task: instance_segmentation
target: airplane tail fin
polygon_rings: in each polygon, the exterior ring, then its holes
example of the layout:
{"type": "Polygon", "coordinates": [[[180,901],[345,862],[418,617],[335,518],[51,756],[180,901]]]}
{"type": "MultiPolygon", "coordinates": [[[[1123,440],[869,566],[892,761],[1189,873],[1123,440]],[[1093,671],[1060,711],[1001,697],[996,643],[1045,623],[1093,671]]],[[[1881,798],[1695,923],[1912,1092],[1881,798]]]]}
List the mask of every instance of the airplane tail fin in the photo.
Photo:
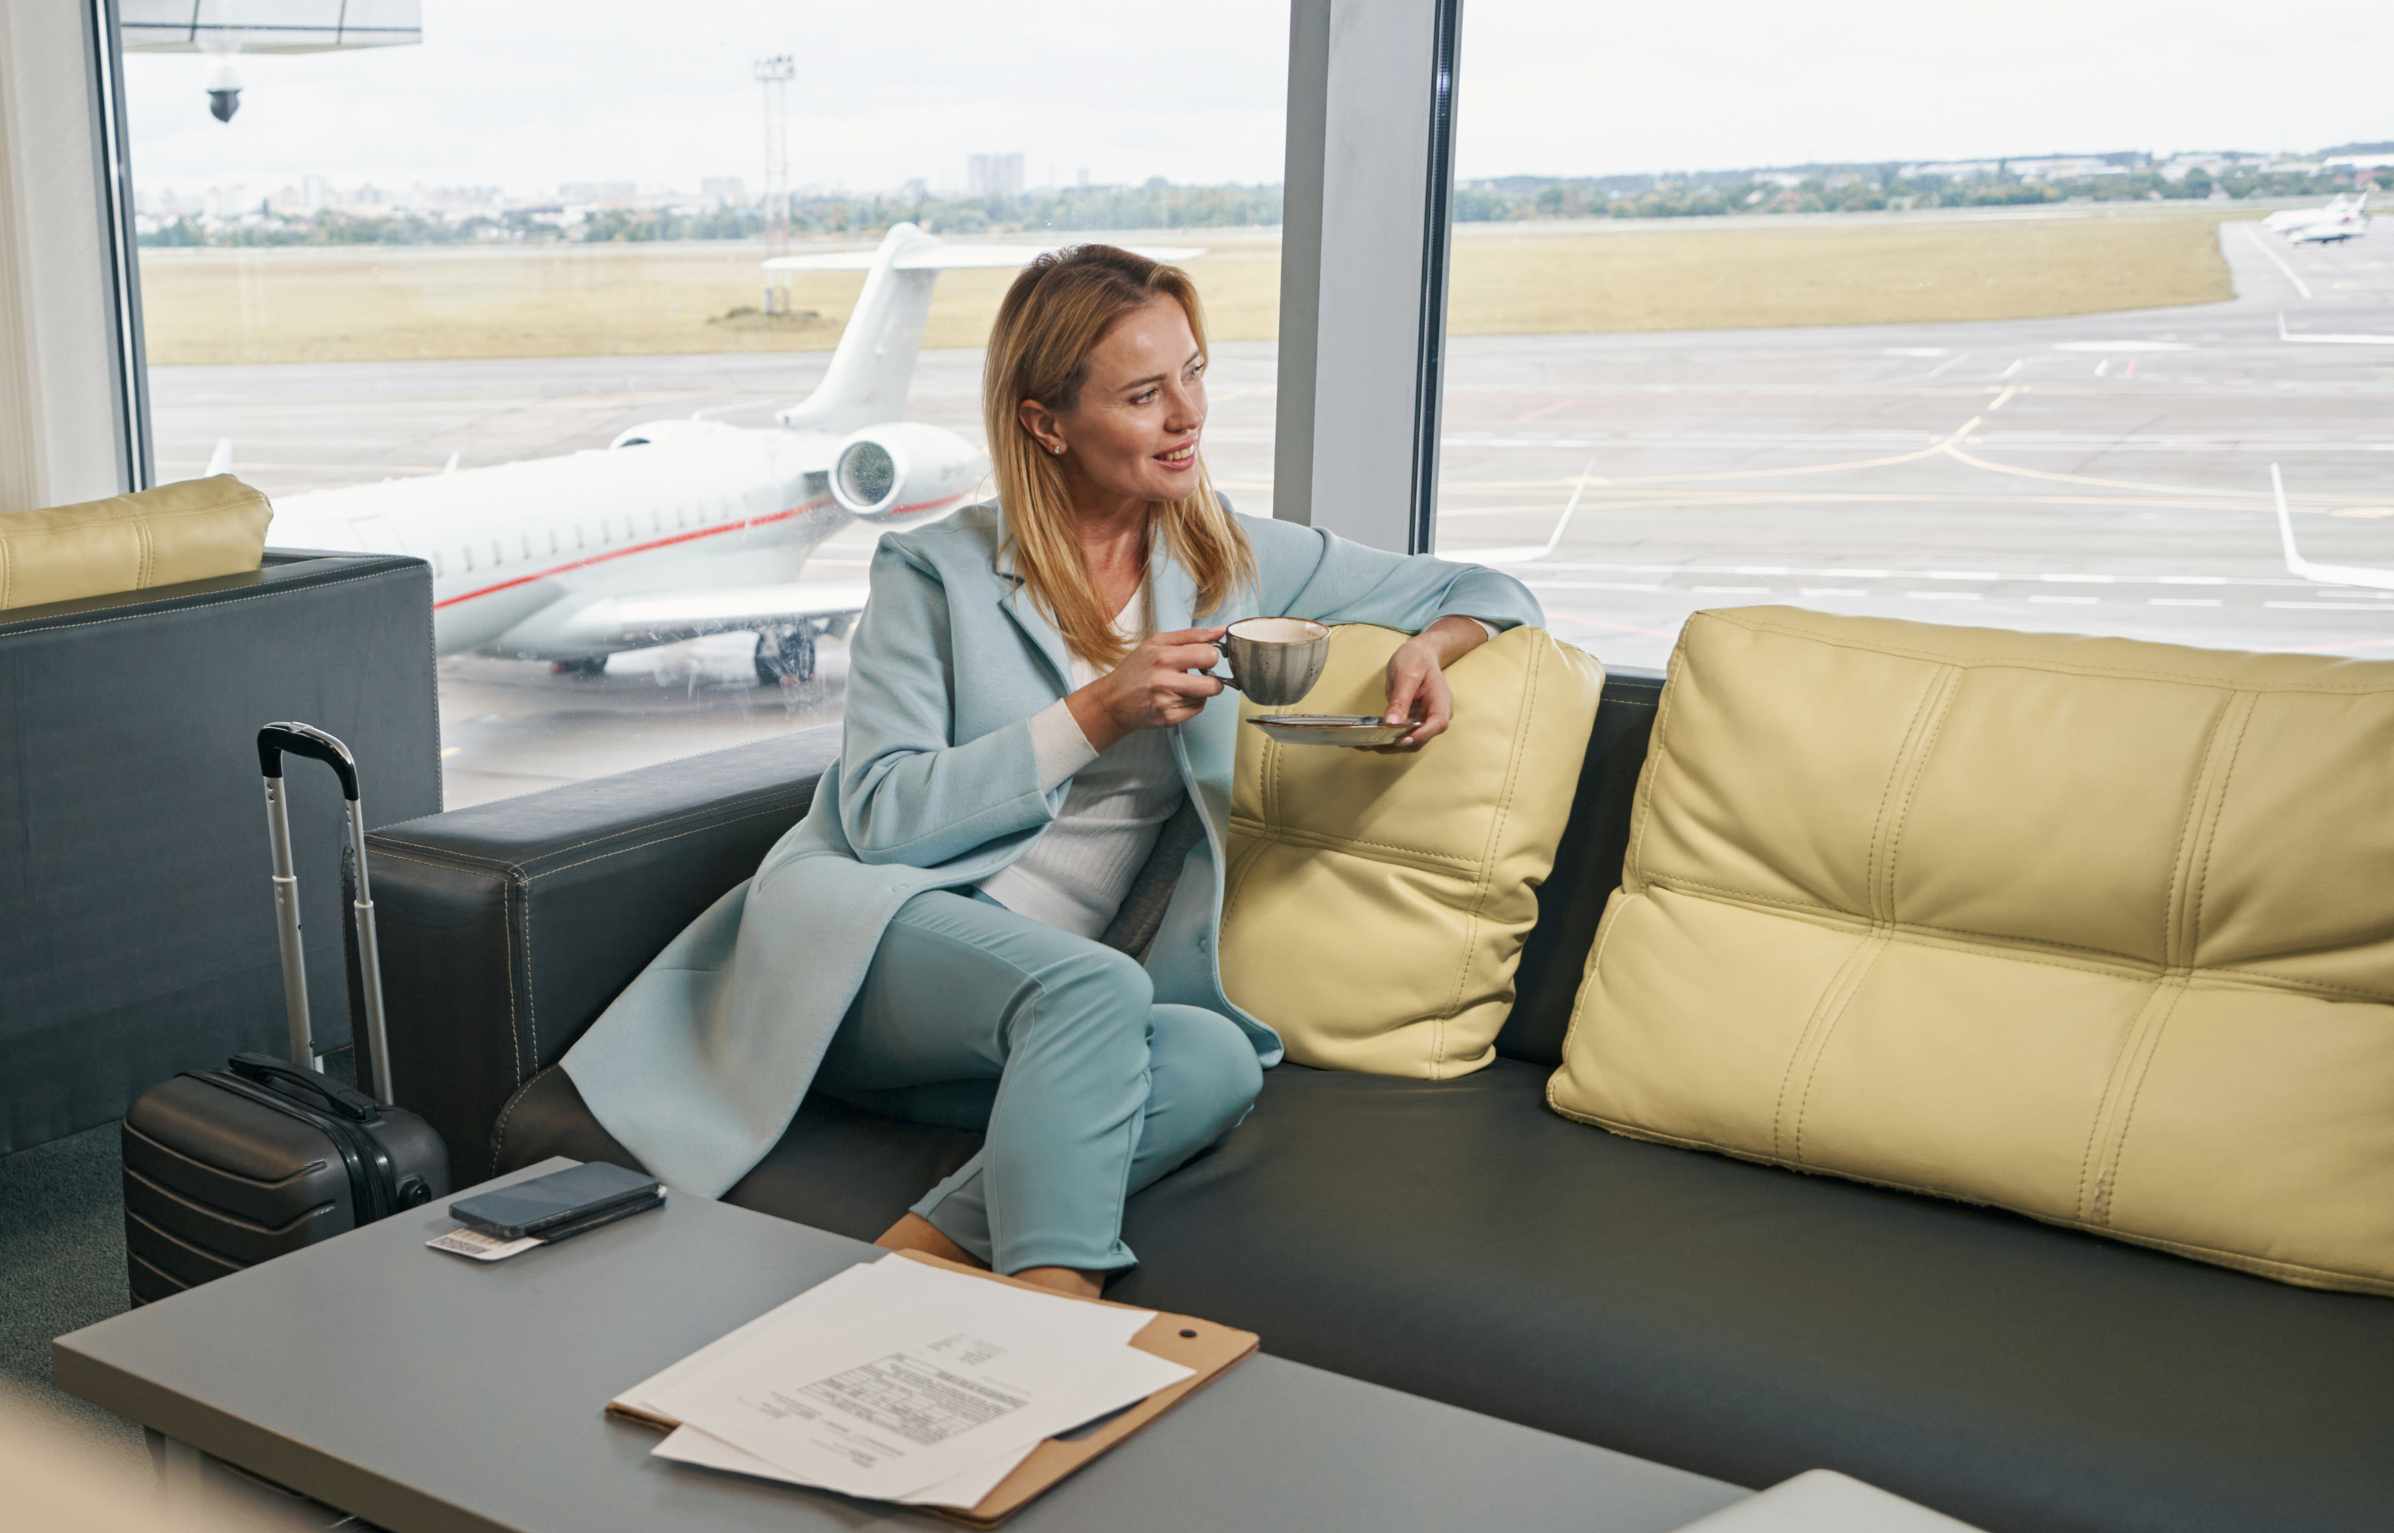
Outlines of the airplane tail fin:
{"type": "MultiPolygon", "coordinates": [[[[927,317],[938,266],[900,266],[902,256],[938,246],[938,241],[909,222],[893,226],[870,257],[865,284],[823,379],[805,401],[779,413],[783,426],[839,432],[901,418],[927,317]]],[[[768,272],[854,268],[853,256],[793,256],[767,261],[768,272]]]]}
{"type": "MultiPolygon", "coordinates": [[[[1017,269],[1054,247],[1046,245],[951,244],[910,223],[894,224],[875,251],[777,257],[763,263],[769,277],[789,271],[866,270],[866,282],[822,380],[805,401],[780,412],[777,418],[784,427],[839,432],[902,419],[937,275],[951,269],[1017,269]]],[[[1165,249],[1146,248],[1139,253],[1172,262],[1202,253],[1197,247],[1165,249]]]]}

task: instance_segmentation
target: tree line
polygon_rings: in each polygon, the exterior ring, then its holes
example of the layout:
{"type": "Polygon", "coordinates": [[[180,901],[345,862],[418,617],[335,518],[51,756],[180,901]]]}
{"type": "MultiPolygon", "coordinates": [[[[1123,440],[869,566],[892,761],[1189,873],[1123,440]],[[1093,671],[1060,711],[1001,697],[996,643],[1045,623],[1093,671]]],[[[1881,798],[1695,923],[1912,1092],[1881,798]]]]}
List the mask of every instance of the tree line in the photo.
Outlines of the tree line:
{"type": "MultiPolygon", "coordinates": [[[[1708,172],[1688,176],[1508,177],[1464,183],[1453,194],[1454,217],[1469,224],[1562,218],[1674,218],[1746,213],[1819,213],[2041,204],[2077,200],[2111,202],[2330,195],[2353,187],[2351,172],[2193,171],[2174,181],[2145,166],[2103,176],[2033,180],[2006,167],[1986,176],[1905,175],[1897,165],[1805,168],[1799,179],[1750,171],[1708,172]]],[[[699,210],[595,208],[568,222],[562,206],[518,208],[451,219],[416,211],[281,210],[269,201],[233,220],[181,217],[141,232],[143,246],[297,246],[761,240],[774,224],[760,205],[699,210]]],[[[792,198],[784,226],[795,235],[875,235],[904,220],[944,234],[1016,232],[1056,228],[1156,229],[1278,226],[1283,192],[1274,184],[1179,185],[1153,177],[1140,185],[1043,188],[998,197],[920,194],[810,195],[792,198]]],[[[2394,166],[2373,172],[2373,185],[2394,191],[2394,166]]]]}

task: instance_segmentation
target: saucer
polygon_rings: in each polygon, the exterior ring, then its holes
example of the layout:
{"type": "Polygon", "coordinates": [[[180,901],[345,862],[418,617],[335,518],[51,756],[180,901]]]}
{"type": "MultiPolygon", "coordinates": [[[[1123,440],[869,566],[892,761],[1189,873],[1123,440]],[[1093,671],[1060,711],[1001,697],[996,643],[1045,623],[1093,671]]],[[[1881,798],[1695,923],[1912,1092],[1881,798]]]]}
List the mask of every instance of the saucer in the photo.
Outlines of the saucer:
{"type": "Polygon", "coordinates": [[[1374,715],[1282,714],[1254,716],[1247,721],[1276,741],[1287,744],[1362,747],[1386,745],[1402,739],[1413,728],[1410,724],[1387,725],[1374,715]]]}

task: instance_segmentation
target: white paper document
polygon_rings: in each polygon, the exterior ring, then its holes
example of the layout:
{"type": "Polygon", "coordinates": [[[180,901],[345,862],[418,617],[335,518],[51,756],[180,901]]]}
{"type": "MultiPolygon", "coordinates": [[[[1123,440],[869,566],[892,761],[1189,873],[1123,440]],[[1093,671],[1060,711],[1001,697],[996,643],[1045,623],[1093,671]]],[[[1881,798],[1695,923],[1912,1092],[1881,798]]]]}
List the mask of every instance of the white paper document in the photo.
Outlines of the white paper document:
{"type": "Polygon", "coordinates": [[[952,1506],[975,1505],[1043,1440],[1131,1404],[1192,1375],[1192,1370],[1127,1345],[1154,1312],[1111,1308],[1035,1293],[892,1257],[841,1273],[622,1394],[618,1403],[684,1424],[655,1451],[669,1459],[891,1501],[952,1506]]]}

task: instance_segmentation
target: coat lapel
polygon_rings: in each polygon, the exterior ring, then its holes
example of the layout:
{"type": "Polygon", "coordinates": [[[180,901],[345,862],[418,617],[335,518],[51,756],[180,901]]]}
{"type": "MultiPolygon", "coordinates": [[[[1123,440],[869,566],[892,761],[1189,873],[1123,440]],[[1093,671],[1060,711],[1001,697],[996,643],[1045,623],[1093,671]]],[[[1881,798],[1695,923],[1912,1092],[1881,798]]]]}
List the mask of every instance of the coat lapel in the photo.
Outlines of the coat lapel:
{"type": "Polygon", "coordinates": [[[1061,697],[1071,690],[1068,650],[1061,634],[1029,592],[1025,580],[1016,570],[1013,546],[1004,540],[1001,527],[1001,542],[993,564],[1001,588],[1000,605],[1047,662],[1057,696],[1061,697]]]}

